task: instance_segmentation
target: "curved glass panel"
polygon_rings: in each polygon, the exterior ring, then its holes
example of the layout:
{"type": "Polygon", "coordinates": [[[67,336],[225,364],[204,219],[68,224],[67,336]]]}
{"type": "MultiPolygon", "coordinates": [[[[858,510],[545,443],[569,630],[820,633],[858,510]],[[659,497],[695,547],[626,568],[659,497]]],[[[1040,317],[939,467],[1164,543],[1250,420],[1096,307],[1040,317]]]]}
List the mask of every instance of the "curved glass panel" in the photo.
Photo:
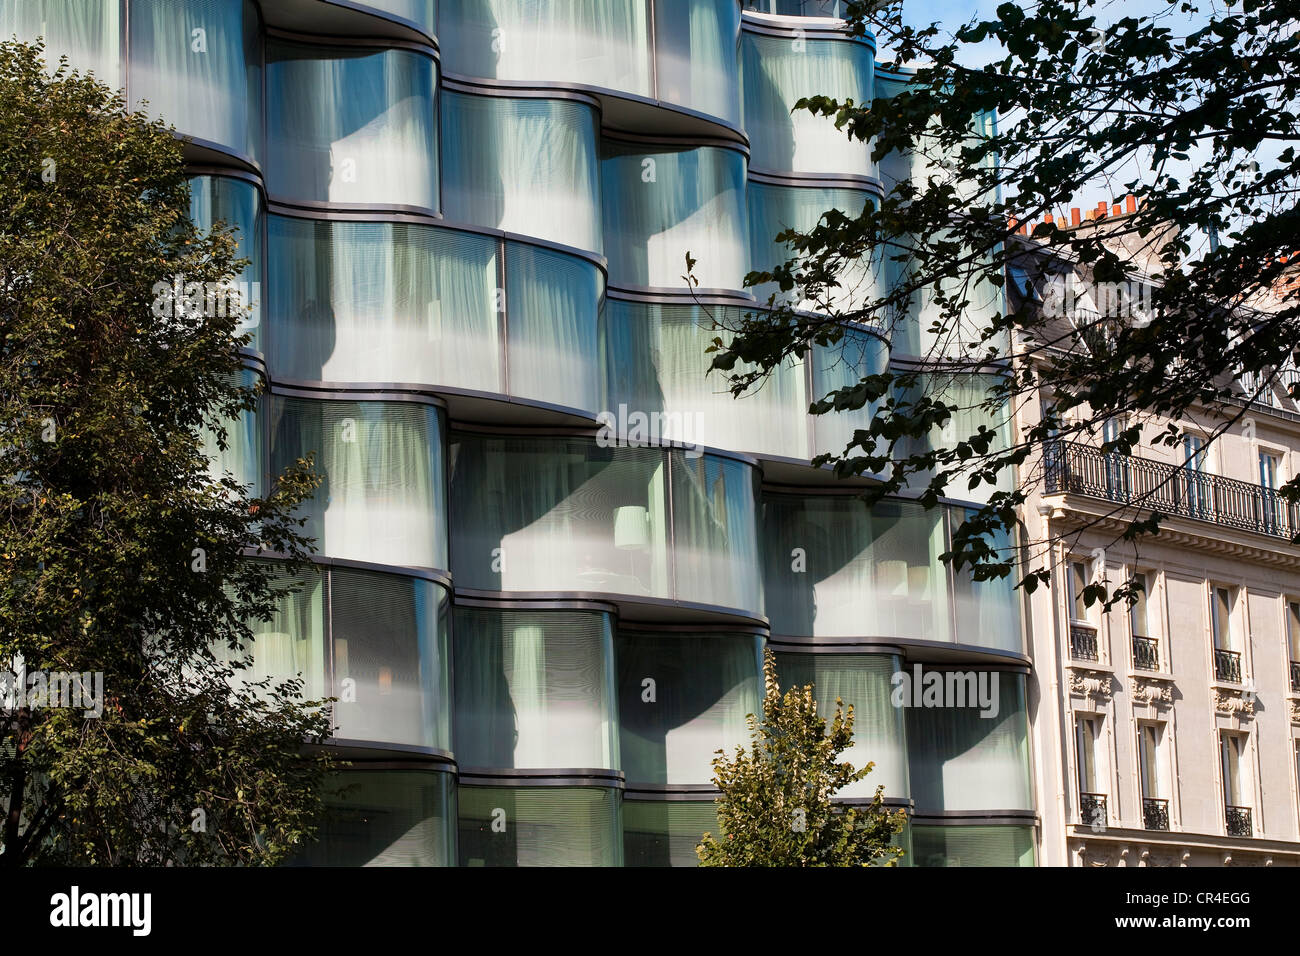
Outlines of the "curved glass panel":
{"type": "Polygon", "coordinates": [[[659,417],[661,437],[675,441],[796,458],[808,458],[806,399],[803,365],[794,359],[777,367],[762,386],[739,400],[732,397],[721,374],[708,372],[711,356],[705,352],[713,338],[737,327],[745,312],[741,308],[644,303],[607,298],[602,315],[607,398],[604,407],[615,412],[626,405],[626,416],[634,412],[659,417]]]}
{"type": "Polygon", "coordinates": [[[544,239],[595,252],[601,251],[600,186],[597,162],[597,120],[593,107],[577,101],[477,96],[443,90],[443,169],[447,219],[544,239]]]}
{"type": "Polygon", "coordinates": [[[650,448],[602,448],[589,440],[557,438],[506,438],[464,434],[453,437],[450,502],[457,517],[453,527],[456,581],[459,586],[496,591],[573,591],[670,597],[665,457],[661,450],[650,448]]]}
{"type": "MultiPolygon", "coordinates": [[[[206,427],[201,431],[202,451],[211,461],[209,472],[213,480],[219,480],[228,471],[236,481],[248,488],[248,493],[255,498],[263,493],[263,474],[265,466],[260,418],[263,399],[259,399],[257,409],[243,412],[236,420],[223,422],[227,447],[223,450],[218,446],[214,432],[206,427]]],[[[250,369],[242,369],[238,374],[239,386],[252,389],[257,383],[260,377],[250,369]]]]}
{"type": "Polygon", "coordinates": [[[511,394],[583,410],[596,410],[600,400],[597,327],[604,282],[602,273],[593,263],[581,258],[525,244],[510,243],[506,255],[509,382],[511,394]]]}
{"type": "MultiPolygon", "coordinates": [[[[770,271],[792,257],[791,249],[775,238],[789,228],[805,232],[812,230],[829,209],[836,209],[850,218],[860,215],[872,196],[864,191],[840,188],[787,187],[750,182],[748,192],[749,236],[752,268],[757,271],[770,271]]],[[[783,294],[774,282],[752,287],[751,292],[765,305],[774,294],[778,303],[785,302],[801,310],[848,312],[868,304],[878,295],[879,265],[874,262],[857,260],[846,266],[838,276],[839,286],[823,292],[824,302],[805,299],[798,289],[783,294]]]]}
{"type": "Polygon", "coordinates": [[[975,825],[941,826],[915,824],[912,828],[913,838],[913,861],[916,866],[929,867],[1034,867],[1035,854],[1032,828],[1027,826],[975,825]]]}
{"type": "Polygon", "coordinates": [[[461,866],[621,866],[623,860],[620,812],[621,794],[616,789],[595,787],[483,787],[463,785],[459,786],[459,857],[461,866]]]}
{"type": "MultiPolygon", "coordinates": [[[[995,434],[987,453],[996,454],[1010,447],[1012,440],[1011,412],[1005,402],[991,410],[985,407],[990,398],[989,387],[996,382],[995,376],[963,372],[941,373],[929,372],[911,389],[900,392],[906,400],[912,401],[920,394],[942,401],[952,410],[948,421],[943,427],[936,427],[927,439],[904,438],[898,445],[899,456],[924,452],[933,448],[952,448],[956,442],[965,442],[978,433],[981,426],[995,434]]],[[[978,502],[987,502],[994,491],[1011,491],[1015,486],[1016,476],[1014,467],[1005,467],[999,471],[995,486],[982,482],[973,489],[969,487],[970,472],[960,472],[949,479],[946,493],[949,497],[978,502]]],[[[914,488],[924,488],[931,479],[932,471],[909,475],[909,483],[914,488]]]]}
{"type": "Polygon", "coordinates": [[[943,509],[925,511],[920,505],[892,499],[870,508],[853,496],[765,496],[763,518],[767,609],[774,634],[806,636],[895,636],[937,641],[951,640],[947,566],[938,559],[947,549],[943,509]]]}
{"type": "Polygon", "coordinates": [[[763,606],[756,521],[759,482],[756,469],[738,460],[676,451],[671,454],[673,536],[676,594],[679,599],[746,609],[761,613],[763,606]]]}
{"type": "Polygon", "coordinates": [[[654,0],[657,94],[659,99],[721,118],[736,125],[741,123],[738,53],[740,26],[740,7],[734,0],[654,0]]]}
{"type": "Polygon", "coordinates": [[[613,642],[609,614],[564,610],[522,611],[459,607],[455,614],[456,757],[460,767],[551,769],[603,768],[620,769],[614,697],[613,642]]]}
{"type": "Polygon", "coordinates": [[[268,190],[274,197],[291,200],[369,205],[392,204],[409,205],[435,211],[439,209],[437,65],[431,57],[413,51],[318,47],[276,40],[268,45],[268,190]]]}
{"type": "Polygon", "coordinates": [[[745,158],[735,150],[717,147],[679,149],[605,141],[601,165],[605,238],[611,286],[658,287],[686,290],[686,253],[696,260],[693,273],[703,288],[740,289],[749,266],[746,244],[745,158]]]}
{"type": "Polygon", "coordinates": [[[316,470],[323,479],[313,498],[302,505],[301,513],[308,520],[302,531],[315,539],[318,554],[389,565],[430,568],[447,568],[446,511],[439,410],[426,404],[372,401],[351,402],[275,397],[272,401],[271,461],[273,474],[314,452],[316,470]]]}
{"type": "Polygon", "coordinates": [[[720,834],[714,801],[668,801],[625,799],[623,805],[624,851],[626,867],[692,867],[698,865],[697,846],[707,831],[717,838],[720,834]]]}
{"type": "Polygon", "coordinates": [[[248,622],[253,637],[239,653],[225,645],[213,646],[213,653],[220,661],[241,662],[234,681],[243,684],[257,684],[267,679],[271,682],[258,695],[268,694],[279,681],[297,678],[303,682],[300,693],[303,700],[321,700],[328,696],[326,597],[328,572],[312,567],[291,575],[279,567],[273,581],[277,592],[274,611],[269,621],[252,620],[248,622]]]}
{"type": "MultiPolygon", "coordinates": [[[[846,328],[842,339],[834,345],[814,345],[811,352],[813,400],[821,400],[834,390],[856,386],[866,377],[885,372],[889,362],[889,346],[876,336],[858,328],[846,328]]],[[[816,452],[842,455],[858,429],[867,429],[883,399],[867,403],[858,409],[833,410],[813,417],[813,424],[816,452]]]]}
{"type": "Polygon", "coordinates": [[[692,634],[621,631],[618,636],[618,676],[621,746],[625,776],[630,784],[675,785],[707,785],[713,780],[712,761],[718,748],[730,752],[751,742],[745,717],[761,712],[763,637],[755,635],[692,634]]]}
{"type": "Polygon", "coordinates": [[[130,63],[129,68],[130,97],[136,106],[147,100],[147,112],[177,127],[181,132],[256,160],[261,157],[262,90],[261,85],[262,42],[258,13],[250,0],[129,0],[130,63]]]}
{"type": "Polygon", "coordinates": [[[441,33],[456,41],[443,43],[444,66],[449,73],[485,78],[584,84],[651,97],[650,42],[646,0],[535,0],[526,4],[513,0],[442,0],[440,14],[441,33]]]}
{"type": "Polygon", "coordinates": [[[218,220],[236,229],[237,257],[250,260],[248,266],[234,278],[232,285],[245,312],[236,332],[252,336],[247,347],[260,351],[262,345],[261,327],[263,312],[263,272],[265,261],[263,237],[264,211],[261,195],[256,186],[244,180],[218,176],[196,176],[189,179],[191,193],[190,218],[199,229],[209,233],[218,220]]]}
{"type": "Polygon", "coordinates": [[[7,39],[15,35],[23,42],[31,43],[39,37],[45,42],[44,58],[47,70],[53,73],[61,56],[67,55],[71,69],[83,73],[93,73],[97,81],[117,91],[122,87],[120,52],[120,12],[118,3],[101,0],[0,0],[0,37],[7,39]]]}
{"type": "MultiPolygon", "coordinates": [[[[1014,586],[1019,578],[1014,566],[1010,576],[984,581],[974,581],[967,566],[954,572],[957,631],[957,642],[1019,653],[1023,652],[1020,621],[1019,595],[1014,586]]],[[[1003,532],[996,535],[990,543],[1005,558],[1016,559],[1015,544],[1011,535],[1003,532]]],[[[970,512],[965,509],[953,508],[950,519],[951,525],[955,530],[970,512]]]]}
{"type": "Polygon", "coordinates": [[[861,770],[870,761],[876,765],[867,777],[838,791],[837,797],[873,797],[878,785],[884,785],[886,798],[908,797],[908,772],[904,714],[891,700],[893,675],[899,671],[902,663],[897,655],[863,654],[778,653],[777,659],[782,691],[811,684],[820,715],[829,719],[834,713],[837,697],[854,709],[853,745],[838,758],[861,770]]]}
{"type": "Polygon", "coordinates": [[[448,639],[448,594],[444,587],[426,580],[335,567],[330,573],[330,606],[333,655],[335,737],[347,740],[393,743],[451,751],[448,639]]]}
{"type": "Polygon", "coordinates": [[[450,773],[427,771],[384,771],[342,771],[330,778],[324,798],[325,812],[318,831],[318,840],[296,855],[292,865],[311,866],[455,866],[456,812],[454,778],[450,773]]]}
{"type": "Polygon", "coordinates": [[[851,138],[846,130],[835,129],[834,117],[824,117],[793,107],[801,98],[822,95],[869,105],[874,97],[874,59],[870,48],[862,42],[794,36],[786,38],[746,32],[742,34],[745,128],[750,138],[752,168],[767,170],[876,176],[868,143],[851,138]]]}
{"type": "Polygon", "coordinates": [[[961,671],[924,670],[919,688],[914,679],[899,686],[906,710],[908,754],[912,795],[918,810],[958,810],[1033,809],[1033,797],[1029,779],[1028,738],[1024,675],[1010,673],[979,671],[973,668],[961,671]],[[956,704],[964,700],[966,706],[942,706],[946,702],[956,704]]]}
{"type": "Polygon", "coordinates": [[[497,296],[498,244],[491,237],[415,224],[308,220],[277,215],[270,217],[270,267],[277,280],[270,289],[270,365],[276,375],[290,380],[347,383],[422,383],[502,392],[497,296]]]}

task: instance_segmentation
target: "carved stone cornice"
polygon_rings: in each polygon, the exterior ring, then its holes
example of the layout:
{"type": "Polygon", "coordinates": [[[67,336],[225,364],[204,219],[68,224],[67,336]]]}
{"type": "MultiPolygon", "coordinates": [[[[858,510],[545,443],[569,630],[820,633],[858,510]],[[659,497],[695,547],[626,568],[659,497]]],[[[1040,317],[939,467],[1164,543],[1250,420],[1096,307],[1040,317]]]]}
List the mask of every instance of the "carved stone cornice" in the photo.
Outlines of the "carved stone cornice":
{"type": "MultiPolygon", "coordinates": [[[[1161,520],[1159,533],[1149,539],[1152,543],[1223,555],[1236,560],[1271,566],[1295,567],[1298,549],[1286,539],[1238,529],[1215,523],[1180,516],[1166,515],[1161,520]]],[[[1120,535],[1129,528],[1132,519],[1149,513],[1069,491],[1042,495],[1044,503],[1051,506],[1051,519],[1065,528],[1089,528],[1105,534],[1120,535]]]]}
{"type": "Polygon", "coordinates": [[[1071,665],[1069,675],[1069,689],[1071,694],[1086,698],[1109,699],[1113,691],[1113,682],[1112,675],[1106,672],[1079,667],[1071,665]]]}
{"type": "Polygon", "coordinates": [[[1214,708],[1217,713],[1240,718],[1250,718],[1254,716],[1255,708],[1255,694],[1245,691],[1237,691],[1220,687],[1214,687],[1214,708]]]}
{"type": "Polygon", "coordinates": [[[1134,703],[1143,704],[1148,704],[1158,707],[1173,705],[1173,687],[1171,681],[1134,676],[1131,679],[1131,693],[1134,703]]]}

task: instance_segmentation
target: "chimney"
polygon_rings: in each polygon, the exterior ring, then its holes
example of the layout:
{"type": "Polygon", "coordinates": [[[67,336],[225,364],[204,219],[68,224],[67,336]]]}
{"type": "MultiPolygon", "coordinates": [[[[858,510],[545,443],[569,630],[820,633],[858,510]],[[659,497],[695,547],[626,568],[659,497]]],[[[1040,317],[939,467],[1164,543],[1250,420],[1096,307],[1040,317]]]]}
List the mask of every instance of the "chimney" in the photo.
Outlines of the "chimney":
{"type": "Polygon", "coordinates": [[[1056,220],[1057,228],[1064,230],[1066,227],[1066,222],[1064,218],[1058,217],[1056,220]]]}
{"type": "Polygon", "coordinates": [[[1126,214],[1134,214],[1137,210],[1136,198],[1132,194],[1126,195],[1125,206],[1126,214]]]}
{"type": "Polygon", "coordinates": [[[1108,205],[1105,201],[1099,201],[1096,211],[1096,218],[1101,219],[1106,217],[1109,208],[1108,205]]]}
{"type": "Polygon", "coordinates": [[[1086,216],[1087,221],[1094,221],[1097,217],[1097,210],[1093,209],[1088,209],[1086,216]]]}
{"type": "Polygon", "coordinates": [[[1112,211],[1112,215],[1117,217],[1122,215],[1122,206],[1119,204],[1114,204],[1112,211]]]}
{"type": "Polygon", "coordinates": [[[1072,207],[1070,211],[1070,219],[1072,228],[1081,224],[1081,210],[1077,207],[1072,207]]]}

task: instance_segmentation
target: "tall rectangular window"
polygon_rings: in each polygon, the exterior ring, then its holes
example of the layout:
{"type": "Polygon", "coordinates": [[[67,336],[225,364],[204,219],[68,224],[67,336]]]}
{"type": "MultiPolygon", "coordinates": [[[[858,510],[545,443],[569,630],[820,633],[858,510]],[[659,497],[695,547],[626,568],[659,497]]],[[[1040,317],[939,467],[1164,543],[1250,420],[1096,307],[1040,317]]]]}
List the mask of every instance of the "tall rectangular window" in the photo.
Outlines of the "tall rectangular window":
{"type": "Polygon", "coordinates": [[[1070,566],[1070,578],[1072,593],[1072,620],[1085,622],[1089,620],[1088,609],[1083,600],[1083,591],[1090,583],[1090,576],[1087,563],[1080,561],[1071,561],[1070,566]]]}
{"type": "Polygon", "coordinates": [[[1234,637],[1232,631],[1231,621],[1233,604],[1233,594],[1230,588],[1215,585],[1212,596],[1212,618],[1211,622],[1215,650],[1234,651],[1234,637]]]}
{"type": "Polygon", "coordinates": [[[1262,500],[1261,517],[1264,532],[1273,532],[1279,528],[1281,516],[1281,502],[1277,490],[1278,484],[1279,462],[1277,456],[1261,450],[1258,455],[1258,466],[1262,500]]]}
{"type": "Polygon", "coordinates": [[[1221,756],[1223,783],[1223,793],[1225,805],[1231,807],[1249,807],[1249,796],[1244,782],[1243,769],[1245,746],[1245,736],[1226,732],[1221,735],[1221,756]]]}
{"type": "Polygon", "coordinates": [[[1133,583],[1141,589],[1137,593],[1137,601],[1130,606],[1130,621],[1133,637],[1151,638],[1149,627],[1148,610],[1148,591],[1150,583],[1150,576],[1145,573],[1135,573],[1133,577],[1133,583]]]}
{"type": "Polygon", "coordinates": [[[1078,717],[1077,722],[1077,747],[1079,787],[1082,794],[1096,794],[1100,792],[1100,777],[1098,771],[1097,746],[1099,735],[1099,719],[1094,717],[1078,717]]]}
{"type": "Polygon", "coordinates": [[[1183,440],[1183,448],[1184,466],[1186,470],[1186,490],[1188,506],[1192,514],[1202,514],[1211,508],[1209,483],[1205,476],[1206,468],[1206,452],[1203,439],[1199,435],[1187,434],[1183,440]]]}
{"type": "Polygon", "coordinates": [[[1141,793],[1144,799],[1163,799],[1163,775],[1160,768],[1163,725],[1152,723],[1138,725],[1138,750],[1141,793]]]}

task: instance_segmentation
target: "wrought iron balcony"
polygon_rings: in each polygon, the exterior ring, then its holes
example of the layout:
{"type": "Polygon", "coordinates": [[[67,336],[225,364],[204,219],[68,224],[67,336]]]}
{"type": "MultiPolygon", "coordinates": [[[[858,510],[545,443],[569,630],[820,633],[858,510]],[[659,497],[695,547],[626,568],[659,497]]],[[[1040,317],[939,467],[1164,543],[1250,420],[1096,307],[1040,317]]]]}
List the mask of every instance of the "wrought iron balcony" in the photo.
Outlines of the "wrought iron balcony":
{"type": "Polygon", "coordinates": [[[1158,641],[1149,637],[1134,636],[1132,648],[1133,652],[1133,662],[1135,669],[1159,671],[1159,648],[1158,641]]]}
{"type": "Polygon", "coordinates": [[[1098,448],[1072,442],[1054,441],[1045,450],[1046,493],[1072,493],[1123,504],[1130,504],[1165,515],[1185,517],[1290,540],[1300,529],[1300,509],[1286,502],[1278,492],[1247,482],[1206,474],[1190,468],[1118,453],[1103,454],[1098,448]]]}
{"type": "Polygon", "coordinates": [[[1143,809],[1144,825],[1147,830],[1169,831],[1168,800],[1156,798],[1143,798],[1143,809]]]}
{"type": "Polygon", "coordinates": [[[1070,655],[1072,660],[1095,661],[1099,660],[1098,651],[1097,629],[1092,625],[1081,622],[1070,622],[1070,655]]]}
{"type": "Polygon", "coordinates": [[[1216,680],[1235,683],[1241,683],[1242,679],[1241,664],[1241,656],[1240,652],[1214,648],[1214,667],[1216,680]]]}
{"type": "Polygon", "coordinates": [[[1107,822],[1107,794],[1080,792],[1080,820],[1082,824],[1104,829],[1107,822]]]}
{"type": "Polygon", "coordinates": [[[1229,836],[1252,836],[1253,832],[1250,808],[1233,806],[1225,806],[1226,828],[1229,836]]]}
{"type": "Polygon", "coordinates": [[[1300,693],[1300,661],[1292,661],[1290,664],[1290,684],[1292,692],[1300,693]]]}

